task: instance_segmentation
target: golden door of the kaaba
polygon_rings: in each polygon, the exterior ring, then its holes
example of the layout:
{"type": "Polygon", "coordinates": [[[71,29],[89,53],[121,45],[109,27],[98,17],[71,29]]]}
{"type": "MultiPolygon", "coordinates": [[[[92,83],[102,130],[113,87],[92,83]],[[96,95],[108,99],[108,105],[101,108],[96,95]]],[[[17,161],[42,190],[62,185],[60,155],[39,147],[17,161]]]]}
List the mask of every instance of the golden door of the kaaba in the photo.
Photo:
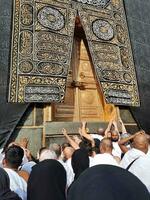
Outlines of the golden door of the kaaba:
{"type": "Polygon", "coordinates": [[[75,34],[73,47],[72,58],[67,81],[67,87],[66,91],[65,100],[63,104],[56,104],[52,106],[52,120],[55,121],[83,121],[83,120],[92,122],[101,121],[108,121],[114,108],[113,104],[106,104],[102,91],[99,88],[98,84],[90,56],[90,55],[84,32],[78,19],[77,20],[77,26],[75,30],[75,34]]]}

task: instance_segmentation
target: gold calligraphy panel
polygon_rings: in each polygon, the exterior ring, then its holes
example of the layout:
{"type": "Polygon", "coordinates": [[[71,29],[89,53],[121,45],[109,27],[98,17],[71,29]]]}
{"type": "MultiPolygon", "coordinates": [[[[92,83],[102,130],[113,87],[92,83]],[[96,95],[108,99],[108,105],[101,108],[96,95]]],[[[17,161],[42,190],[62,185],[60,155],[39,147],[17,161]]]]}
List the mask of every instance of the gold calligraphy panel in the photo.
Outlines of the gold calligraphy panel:
{"type": "MultiPolygon", "coordinates": [[[[92,59],[95,69],[98,80],[101,86],[107,103],[113,103],[118,105],[139,106],[140,104],[136,76],[132,54],[130,42],[128,32],[127,24],[122,0],[114,0],[110,1],[105,1],[102,3],[107,3],[105,9],[101,9],[93,4],[93,7],[87,4],[91,1],[86,1],[86,3],[79,7],[79,14],[86,36],[88,42],[91,55],[92,59]]],[[[101,2],[100,0],[96,2],[101,2]]]]}
{"type": "Polygon", "coordinates": [[[10,103],[11,102],[62,102],[64,98],[65,94],[66,81],[71,58],[72,47],[76,12],[70,5],[64,2],[50,1],[14,0],[13,30],[12,48],[11,55],[10,87],[9,98],[10,103]]]}

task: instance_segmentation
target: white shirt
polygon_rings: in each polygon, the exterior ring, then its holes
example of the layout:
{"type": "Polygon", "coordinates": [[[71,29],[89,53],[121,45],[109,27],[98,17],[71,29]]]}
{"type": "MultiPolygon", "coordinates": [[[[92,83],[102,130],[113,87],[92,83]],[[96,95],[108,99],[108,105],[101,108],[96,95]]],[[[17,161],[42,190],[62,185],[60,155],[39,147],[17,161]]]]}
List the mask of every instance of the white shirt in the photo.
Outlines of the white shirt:
{"type": "Polygon", "coordinates": [[[118,144],[118,142],[114,142],[112,143],[113,145],[112,155],[114,156],[118,156],[117,157],[121,158],[122,151],[121,150],[118,144]]]}
{"type": "Polygon", "coordinates": [[[141,157],[139,156],[144,156],[145,154],[145,153],[137,149],[133,148],[131,149],[127,152],[125,154],[123,158],[120,163],[120,166],[125,169],[129,166],[130,163],[132,163],[132,161],[136,160],[134,159],[141,157]]]}
{"type": "Polygon", "coordinates": [[[22,200],[26,200],[27,198],[27,184],[24,179],[17,174],[14,170],[8,168],[4,168],[4,169],[7,173],[9,177],[10,181],[10,189],[15,192],[19,195],[19,198],[20,196],[22,200]]]}
{"type": "Polygon", "coordinates": [[[69,187],[73,181],[74,179],[74,174],[72,169],[70,169],[70,168],[66,163],[61,160],[58,160],[63,166],[65,168],[67,177],[67,187],[69,187]]]}
{"type": "Polygon", "coordinates": [[[75,174],[74,174],[71,162],[71,158],[69,158],[65,163],[67,167],[67,170],[69,167],[70,173],[70,178],[69,176],[70,181],[68,181],[72,183],[74,180],[74,178],[75,174]]]}
{"type": "Polygon", "coordinates": [[[147,155],[142,156],[135,161],[132,165],[129,170],[131,172],[141,180],[146,186],[150,193],[150,172],[149,174],[150,166],[150,155],[146,154],[147,155]]]}
{"type": "Polygon", "coordinates": [[[27,172],[29,173],[27,174],[30,174],[32,170],[32,167],[37,164],[33,161],[30,161],[26,163],[21,167],[21,170],[23,170],[27,172]]]}
{"type": "Polygon", "coordinates": [[[93,157],[89,156],[89,167],[92,167],[93,166],[92,162],[93,164],[93,160],[94,158],[93,157]]]}
{"type": "Polygon", "coordinates": [[[105,164],[110,165],[119,166],[117,162],[111,154],[107,153],[102,153],[104,154],[99,154],[95,155],[94,159],[93,157],[92,166],[93,166],[101,164],[105,164]]]}
{"type": "Polygon", "coordinates": [[[147,155],[148,153],[150,157],[150,145],[149,145],[147,155]]]}

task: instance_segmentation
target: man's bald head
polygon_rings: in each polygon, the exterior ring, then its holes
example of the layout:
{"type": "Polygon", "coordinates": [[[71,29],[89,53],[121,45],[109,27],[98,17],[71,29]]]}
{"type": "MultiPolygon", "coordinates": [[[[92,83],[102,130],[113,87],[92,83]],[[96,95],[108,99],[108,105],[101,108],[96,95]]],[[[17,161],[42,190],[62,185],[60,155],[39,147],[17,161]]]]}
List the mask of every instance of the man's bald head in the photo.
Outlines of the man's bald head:
{"type": "Polygon", "coordinates": [[[98,130],[98,134],[104,136],[105,134],[105,130],[103,128],[99,128],[98,130]]]}
{"type": "Polygon", "coordinates": [[[149,144],[148,140],[145,134],[139,134],[135,136],[133,140],[133,147],[144,152],[145,153],[149,152],[148,151],[148,148],[149,144]]]}
{"type": "Polygon", "coordinates": [[[112,153],[113,145],[112,146],[112,142],[109,138],[105,138],[101,140],[100,147],[100,153],[112,153]]]}
{"type": "Polygon", "coordinates": [[[72,157],[72,155],[74,151],[75,150],[71,147],[66,147],[63,151],[64,156],[66,160],[72,157]]]}
{"type": "Polygon", "coordinates": [[[55,152],[57,156],[58,160],[61,155],[61,146],[59,144],[55,143],[51,143],[49,146],[49,148],[50,150],[55,152]]]}

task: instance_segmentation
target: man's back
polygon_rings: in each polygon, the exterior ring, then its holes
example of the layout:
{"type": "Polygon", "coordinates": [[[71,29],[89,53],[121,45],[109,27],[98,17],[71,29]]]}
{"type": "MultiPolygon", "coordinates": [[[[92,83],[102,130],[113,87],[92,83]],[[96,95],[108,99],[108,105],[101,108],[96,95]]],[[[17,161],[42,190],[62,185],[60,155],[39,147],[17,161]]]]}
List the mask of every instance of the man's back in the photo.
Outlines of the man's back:
{"type": "Polygon", "coordinates": [[[120,165],[121,167],[126,169],[133,161],[141,156],[144,156],[145,154],[145,153],[137,149],[133,148],[131,149],[127,152],[125,154],[123,158],[120,163],[120,165]]]}
{"type": "Polygon", "coordinates": [[[150,155],[147,154],[147,155],[142,156],[134,162],[132,166],[130,167],[129,171],[131,172],[141,180],[146,186],[150,193],[150,175],[149,171],[150,167],[150,155]]]}
{"type": "Polygon", "coordinates": [[[93,157],[92,166],[93,166],[101,164],[106,164],[110,165],[119,166],[118,164],[112,155],[108,153],[102,153],[104,154],[99,154],[95,155],[94,159],[93,157]]]}
{"type": "Polygon", "coordinates": [[[27,184],[24,179],[17,174],[18,173],[13,170],[8,168],[4,168],[4,169],[7,173],[9,177],[10,181],[10,189],[15,192],[24,200],[26,199],[27,188],[27,184]]]}

